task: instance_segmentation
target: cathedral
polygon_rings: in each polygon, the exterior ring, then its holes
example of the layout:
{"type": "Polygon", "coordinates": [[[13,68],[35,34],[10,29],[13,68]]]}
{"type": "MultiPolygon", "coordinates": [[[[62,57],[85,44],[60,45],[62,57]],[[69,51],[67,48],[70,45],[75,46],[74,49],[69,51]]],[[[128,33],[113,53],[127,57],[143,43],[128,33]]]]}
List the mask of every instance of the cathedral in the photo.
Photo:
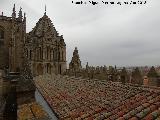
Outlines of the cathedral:
{"type": "Polygon", "coordinates": [[[18,15],[18,17],[16,14],[15,5],[14,5],[11,17],[4,16],[3,13],[0,16],[0,69],[6,69],[10,72],[20,72],[23,70],[25,59],[26,58],[30,65],[31,71],[33,75],[33,76],[40,75],[47,73],[49,74],[53,73],[58,74],[63,74],[66,70],[66,45],[64,41],[63,36],[58,34],[52,22],[46,13],[46,9],[44,15],[40,18],[33,30],[28,33],[26,33],[26,15],[22,13],[22,8],[20,8],[18,15]]]}

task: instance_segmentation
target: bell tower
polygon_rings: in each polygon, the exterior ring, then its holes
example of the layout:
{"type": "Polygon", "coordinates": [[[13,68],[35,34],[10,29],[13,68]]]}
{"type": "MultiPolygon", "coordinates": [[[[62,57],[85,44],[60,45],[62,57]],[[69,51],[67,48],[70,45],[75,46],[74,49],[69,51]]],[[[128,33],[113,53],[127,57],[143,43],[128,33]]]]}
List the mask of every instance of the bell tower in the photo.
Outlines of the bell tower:
{"type": "Polygon", "coordinates": [[[12,16],[10,17],[5,16],[3,15],[4,14],[0,15],[0,69],[9,69],[9,72],[18,72],[21,70],[23,61],[23,48],[25,39],[26,31],[26,18],[22,16],[22,8],[20,8],[19,14],[17,19],[16,14],[16,12],[15,3],[13,7],[12,16]]]}

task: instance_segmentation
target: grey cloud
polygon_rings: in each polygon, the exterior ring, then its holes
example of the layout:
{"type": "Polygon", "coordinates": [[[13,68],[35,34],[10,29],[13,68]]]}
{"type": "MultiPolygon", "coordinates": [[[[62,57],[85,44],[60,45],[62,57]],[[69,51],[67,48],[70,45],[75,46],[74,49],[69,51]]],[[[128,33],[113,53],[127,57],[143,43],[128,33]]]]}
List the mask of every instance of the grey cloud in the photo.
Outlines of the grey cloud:
{"type": "Polygon", "coordinates": [[[160,41],[160,16],[159,12],[160,8],[160,1],[154,0],[148,1],[147,5],[133,6],[106,6],[102,5],[96,6],[86,5],[88,6],[76,5],[72,4],[70,0],[65,1],[63,0],[26,0],[0,0],[0,8],[6,12],[4,13],[10,17],[12,9],[14,3],[16,3],[17,11],[21,5],[23,9],[27,14],[27,31],[29,32],[35,25],[39,18],[43,16],[45,3],[47,6],[47,14],[51,19],[56,28],[59,33],[64,35],[64,38],[67,45],[67,61],[70,62],[75,45],[78,47],[81,60],[84,66],[88,60],[90,65],[116,65],[120,66],[131,65],[158,65],[160,60],[159,53],[160,55],[160,47],[159,49],[160,41]]]}

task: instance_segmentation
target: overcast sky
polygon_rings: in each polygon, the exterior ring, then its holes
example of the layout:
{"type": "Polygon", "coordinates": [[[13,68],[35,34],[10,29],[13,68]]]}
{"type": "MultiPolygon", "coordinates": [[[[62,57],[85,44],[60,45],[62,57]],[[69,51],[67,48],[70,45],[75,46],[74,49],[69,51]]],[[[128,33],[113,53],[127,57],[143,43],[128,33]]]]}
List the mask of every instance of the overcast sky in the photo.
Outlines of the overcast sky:
{"type": "MultiPolygon", "coordinates": [[[[4,15],[11,16],[13,5],[16,2],[16,9],[18,13],[20,6],[22,7],[22,10],[26,12],[27,16],[27,32],[31,31],[31,30],[43,15],[45,10],[45,3],[47,7],[47,14],[52,21],[56,29],[60,34],[64,36],[64,39],[67,45],[67,61],[70,62],[74,48],[77,46],[79,51],[80,58],[84,66],[88,60],[89,65],[105,65],[130,66],[137,65],[135,66],[144,65],[159,65],[160,61],[160,0],[147,0],[147,4],[139,5],[112,5],[98,4],[94,6],[90,4],[77,5],[72,3],[72,0],[4,0],[0,0],[0,12],[3,11],[4,15]]],[[[96,0],[97,2],[101,2],[100,0],[96,0]]],[[[119,0],[120,2],[125,1],[123,0],[119,0]]],[[[112,1],[110,0],[104,0],[107,1],[112,1]]],[[[117,0],[111,0],[114,1],[119,1],[117,0]]],[[[75,2],[77,0],[73,0],[75,2]]],[[[90,0],[83,0],[88,1],[90,0]]]]}

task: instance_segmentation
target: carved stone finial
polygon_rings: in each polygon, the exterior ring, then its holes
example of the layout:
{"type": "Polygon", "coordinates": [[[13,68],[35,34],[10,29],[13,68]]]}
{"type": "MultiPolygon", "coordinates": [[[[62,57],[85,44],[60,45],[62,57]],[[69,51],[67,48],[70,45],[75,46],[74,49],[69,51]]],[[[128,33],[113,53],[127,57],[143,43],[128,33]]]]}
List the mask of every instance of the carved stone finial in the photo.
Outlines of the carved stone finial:
{"type": "Polygon", "coordinates": [[[20,7],[19,13],[18,17],[21,22],[23,17],[22,14],[22,8],[20,7]]]}
{"type": "Polygon", "coordinates": [[[13,18],[16,18],[16,14],[15,7],[15,3],[14,5],[12,15],[13,18]]]}
{"type": "Polygon", "coordinates": [[[87,70],[89,66],[87,61],[86,68],[87,70]]]}
{"type": "Polygon", "coordinates": [[[24,21],[26,21],[26,13],[24,13],[24,21]]]}
{"type": "Polygon", "coordinates": [[[15,11],[15,5],[14,3],[13,11],[15,11]]]}

